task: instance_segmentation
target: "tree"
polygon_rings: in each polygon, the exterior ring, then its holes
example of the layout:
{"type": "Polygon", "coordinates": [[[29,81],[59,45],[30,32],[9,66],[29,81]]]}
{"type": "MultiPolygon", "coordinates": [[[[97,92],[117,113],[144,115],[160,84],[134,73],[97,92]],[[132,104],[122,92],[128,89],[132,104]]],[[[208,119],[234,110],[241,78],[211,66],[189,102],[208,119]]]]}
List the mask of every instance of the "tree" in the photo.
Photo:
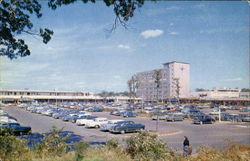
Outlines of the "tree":
{"type": "Polygon", "coordinates": [[[132,76],[130,80],[127,82],[129,90],[129,95],[130,99],[133,98],[133,101],[136,97],[136,93],[139,86],[139,78],[138,80],[137,76],[132,76]]]}
{"type": "Polygon", "coordinates": [[[162,79],[161,71],[163,70],[160,69],[158,70],[154,70],[154,77],[156,85],[156,91],[157,89],[156,98],[158,104],[159,98],[158,99],[159,96],[159,88],[161,85],[161,77],[162,79]]]}
{"type": "MultiPolygon", "coordinates": [[[[47,44],[50,40],[53,34],[52,30],[46,28],[42,28],[38,31],[33,31],[33,24],[30,18],[33,14],[38,18],[42,17],[41,8],[41,4],[39,4],[38,0],[0,0],[0,20],[1,24],[0,25],[0,56],[6,56],[11,59],[27,56],[31,54],[28,46],[23,39],[18,39],[17,36],[21,34],[25,34],[37,36],[43,39],[43,43],[47,44]]],[[[117,24],[120,24],[126,28],[127,27],[126,23],[129,19],[129,18],[133,17],[135,9],[142,6],[145,0],[103,0],[107,7],[113,6],[113,9],[116,16],[114,24],[111,30],[112,32],[117,26],[117,24]]],[[[68,5],[73,3],[78,0],[48,0],[48,6],[53,10],[63,5],[68,5]]],[[[84,3],[90,2],[95,3],[95,0],[80,0],[84,3]]]]}
{"type": "Polygon", "coordinates": [[[200,88],[196,88],[195,90],[196,92],[207,91],[206,89],[200,88]]]}
{"type": "Polygon", "coordinates": [[[175,92],[176,96],[175,96],[177,99],[179,104],[180,92],[180,87],[181,89],[180,85],[179,78],[174,78],[175,92]]]}
{"type": "Polygon", "coordinates": [[[250,92],[250,89],[244,88],[240,90],[242,91],[240,92],[250,92]]]}
{"type": "MultiPolygon", "coordinates": [[[[161,74],[162,70],[160,69],[158,70],[154,70],[154,78],[155,80],[157,93],[156,94],[156,102],[158,105],[159,99],[159,89],[161,85],[161,81],[162,75],[161,74]]],[[[157,111],[157,116],[156,127],[156,131],[158,131],[158,126],[159,116],[158,118],[159,112],[159,108],[157,111]]]]}

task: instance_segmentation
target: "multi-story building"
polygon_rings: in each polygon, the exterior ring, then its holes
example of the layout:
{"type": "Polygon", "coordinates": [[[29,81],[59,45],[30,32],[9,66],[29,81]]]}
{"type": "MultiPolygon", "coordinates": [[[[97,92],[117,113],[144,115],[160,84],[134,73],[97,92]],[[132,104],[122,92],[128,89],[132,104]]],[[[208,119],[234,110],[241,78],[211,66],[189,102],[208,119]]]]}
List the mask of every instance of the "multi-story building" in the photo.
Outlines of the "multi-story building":
{"type": "Polygon", "coordinates": [[[157,87],[156,78],[157,77],[156,70],[149,71],[138,73],[135,76],[139,83],[138,88],[136,92],[137,97],[141,98],[145,101],[165,100],[173,98],[185,98],[189,96],[189,63],[178,62],[174,61],[175,62],[164,63],[162,69],[158,69],[159,72],[160,70],[160,80],[159,87],[157,87]]]}

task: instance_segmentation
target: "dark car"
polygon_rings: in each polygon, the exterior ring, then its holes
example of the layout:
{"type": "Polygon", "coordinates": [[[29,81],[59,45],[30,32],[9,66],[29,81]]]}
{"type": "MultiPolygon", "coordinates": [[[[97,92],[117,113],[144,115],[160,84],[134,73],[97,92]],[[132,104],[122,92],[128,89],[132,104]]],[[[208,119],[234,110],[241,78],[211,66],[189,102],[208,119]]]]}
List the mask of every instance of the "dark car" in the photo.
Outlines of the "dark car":
{"type": "Polygon", "coordinates": [[[136,113],[132,112],[124,112],[123,115],[123,117],[136,117],[137,116],[136,113]]]}
{"type": "Polygon", "coordinates": [[[110,131],[114,133],[119,133],[123,134],[129,132],[137,132],[145,129],[145,125],[141,124],[134,123],[133,121],[129,121],[127,122],[119,123],[116,125],[112,127],[110,131]]]}
{"type": "Polygon", "coordinates": [[[18,123],[0,123],[0,128],[5,128],[12,131],[14,134],[15,135],[29,134],[31,131],[31,127],[27,126],[22,126],[18,123]]]}
{"type": "Polygon", "coordinates": [[[193,123],[196,124],[211,124],[215,122],[215,119],[212,117],[208,115],[204,115],[202,116],[196,117],[193,119],[193,123]]]}

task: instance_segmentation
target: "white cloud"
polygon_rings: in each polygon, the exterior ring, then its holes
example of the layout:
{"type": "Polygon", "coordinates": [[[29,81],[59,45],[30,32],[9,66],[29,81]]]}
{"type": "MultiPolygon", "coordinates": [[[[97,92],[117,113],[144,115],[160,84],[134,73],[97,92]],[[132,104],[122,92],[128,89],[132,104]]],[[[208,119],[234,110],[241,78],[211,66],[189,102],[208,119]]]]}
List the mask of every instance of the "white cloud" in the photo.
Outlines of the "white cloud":
{"type": "Polygon", "coordinates": [[[141,31],[141,36],[142,36],[146,39],[150,38],[157,37],[163,34],[165,32],[162,30],[157,29],[153,30],[146,30],[142,32],[141,31]]]}
{"type": "Polygon", "coordinates": [[[220,80],[224,82],[238,81],[242,81],[242,78],[240,77],[236,77],[238,78],[232,78],[226,79],[220,80]]]}
{"type": "Polygon", "coordinates": [[[179,35],[179,33],[177,32],[169,32],[170,35],[179,35]]]}
{"type": "Polygon", "coordinates": [[[130,49],[130,46],[128,45],[120,44],[116,47],[123,49],[130,49]]]}

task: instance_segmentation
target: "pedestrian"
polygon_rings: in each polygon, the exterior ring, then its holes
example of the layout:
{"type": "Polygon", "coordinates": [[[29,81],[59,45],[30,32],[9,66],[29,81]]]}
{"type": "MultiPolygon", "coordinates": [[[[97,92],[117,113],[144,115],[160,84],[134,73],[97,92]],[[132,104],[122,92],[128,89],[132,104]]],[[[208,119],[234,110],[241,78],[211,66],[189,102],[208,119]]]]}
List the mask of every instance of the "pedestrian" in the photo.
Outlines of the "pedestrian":
{"type": "Polygon", "coordinates": [[[184,137],[183,148],[183,156],[185,157],[189,155],[190,155],[190,149],[189,148],[190,144],[188,139],[185,135],[184,137]]]}

